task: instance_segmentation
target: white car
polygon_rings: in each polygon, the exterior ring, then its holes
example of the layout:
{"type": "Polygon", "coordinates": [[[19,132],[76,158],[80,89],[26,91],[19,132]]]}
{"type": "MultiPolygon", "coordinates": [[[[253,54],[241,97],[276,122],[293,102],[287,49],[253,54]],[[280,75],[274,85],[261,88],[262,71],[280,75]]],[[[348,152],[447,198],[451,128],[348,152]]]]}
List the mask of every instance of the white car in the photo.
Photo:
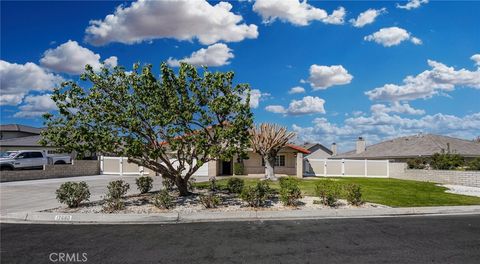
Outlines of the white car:
{"type": "Polygon", "coordinates": [[[46,151],[40,150],[20,150],[18,151],[8,151],[2,154],[0,158],[0,170],[32,169],[39,168],[43,168],[43,165],[50,164],[58,165],[63,164],[71,164],[71,157],[69,156],[47,155],[46,151]]]}

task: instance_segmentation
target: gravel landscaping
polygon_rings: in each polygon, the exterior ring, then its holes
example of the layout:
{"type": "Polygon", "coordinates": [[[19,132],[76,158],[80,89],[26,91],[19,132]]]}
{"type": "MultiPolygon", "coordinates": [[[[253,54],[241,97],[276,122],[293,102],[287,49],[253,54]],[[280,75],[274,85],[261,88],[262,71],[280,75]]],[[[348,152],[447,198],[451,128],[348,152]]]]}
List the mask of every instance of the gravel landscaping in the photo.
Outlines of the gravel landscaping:
{"type": "MultiPolygon", "coordinates": [[[[287,210],[310,209],[327,210],[336,209],[359,208],[387,208],[388,206],[366,202],[359,206],[353,206],[348,204],[346,200],[342,199],[338,200],[336,207],[329,207],[319,203],[320,198],[311,196],[305,196],[299,200],[297,206],[285,206],[276,198],[268,200],[267,205],[263,207],[256,208],[250,207],[243,201],[239,198],[227,192],[220,191],[215,193],[221,198],[221,203],[215,208],[206,209],[200,202],[199,198],[201,194],[206,194],[207,190],[198,190],[195,194],[188,197],[179,197],[175,191],[170,193],[176,200],[176,206],[171,209],[161,209],[153,206],[152,199],[156,192],[144,194],[132,195],[125,197],[125,209],[112,212],[119,214],[145,214],[171,212],[175,212],[190,213],[204,211],[242,211],[265,210],[287,210]]],[[[44,212],[75,213],[106,213],[103,209],[104,200],[100,201],[94,201],[83,204],[77,208],[70,208],[63,206],[43,211],[44,212]]]]}

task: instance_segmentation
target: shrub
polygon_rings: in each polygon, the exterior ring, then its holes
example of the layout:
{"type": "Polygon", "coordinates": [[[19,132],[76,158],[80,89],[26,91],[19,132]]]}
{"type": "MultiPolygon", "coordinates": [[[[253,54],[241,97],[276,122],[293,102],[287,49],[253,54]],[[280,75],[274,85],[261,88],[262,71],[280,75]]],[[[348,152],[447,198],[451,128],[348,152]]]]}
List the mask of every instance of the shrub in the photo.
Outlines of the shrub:
{"type": "Polygon", "coordinates": [[[315,191],[317,196],[321,198],[321,200],[322,204],[327,205],[331,207],[333,207],[336,205],[338,198],[340,194],[340,189],[339,184],[331,180],[321,180],[315,187],[315,191]]]}
{"type": "Polygon", "coordinates": [[[199,198],[200,203],[207,208],[216,208],[220,203],[220,197],[214,194],[209,194],[207,195],[200,195],[199,198]]]}
{"type": "Polygon", "coordinates": [[[345,190],[347,202],[352,205],[357,206],[361,205],[363,202],[361,198],[362,198],[362,194],[360,185],[356,184],[349,184],[345,186],[345,190]]]}
{"type": "Polygon", "coordinates": [[[300,198],[302,198],[301,191],[299,187],[299,183],[298,179],[291,177],[282,177],[284,178],[280,178],[280,199],[284,205],[291,206],[295,206],[300,198]]]}
{"type": "Polygon", "coordinates": [[[211,177],[209,180],[209,189],[213,192],[217,191],[218,188],[216,179],[215,177],[211,177]]]}
{"type": "Polygon", "coordinates": [[[463,157],[457,154],[443,153],[445,154],[436,153],[432,156],[430,164],[433,169],[444,170],[450,170],[463,166],[465,162],[463,157]]]}
{"type": "Polygon", "coordinates": [[[416,157],[418,158],[409,159],[407,160],[407,164],[409,169],[426,169],[428,165],[428,161],[426,158],[420,157],[416,157]]]}
{"type": "Polygon", "coordinates": [[[122,180],[115,180],[117,181],[112,181],[108,184],[107,188],[108,190],[107,194],[107,198],[118,199],[119,199],[126,195],[127,191],[129,190],[130,186],[129,184],[122,180]]]}
{"type": "Polygon", "coordinates": [[[244,180],[240,178],[235,178],[235,177],[233,178],[229,178],[227,182],[227,190],[231,193],[237,193],[235,194],[241,193],[243,188],[245,184],[244,180]]]}
{"type": "Polygon", "coordinates": [[[175,186],[175,184],[173,180],[169,178],[163,178],[162,176],[162,184],[165,190],[169,191],[173,191],[175,186]]]}
{"type": "Polygon", "coordinates": [[[471,170],[480,170],[480,157],[478,157],[472,160],[468,163],[468,168],[466,169],[471,170]]]}
{"type": "Polygon", "coordinates": [[[242,163],[234,163],[234,165],[233,170],[235,175],[244,175],[244,164],[242,163]]]}
{"type": "Polygon", "coordinates": [[[88,201],[90,197],[90,193],[88,185],[84,181],[80,182],[66,182],[61,185],[56,191],[56,199],[61,203],[66,204],[69,208],[74,208],[78,207],[80,203],[84,201],[88,201]]]}
{"type": "Polygon", "coordinates": [[[103,206],[103,210],[110,213],[115,211],[124,209],[125,207],[125,205],[122,199],[118,198],[108,198],[105,200],[105,204],[103,206]]]}
{"type": "Polygon", "coordinates": [[[245,186],[242,191],[240,195],[241,199],[245,201],[249,206],[256,207],[264,206],[266,203],[267,199],[269,199],[272,193],[272,191],[269,185],[268,181],[260,181],[253,187],[249,186],[245,186]]]}
{"type": "Polygon", "coordinates": [[[158,208],[165,209],[169,209],[174,207],[174,203],[173,198],[166,189],[163,189],[153,197],[153,204],[158,208]]]}
{"type": "Polygon", "coordinates": [[[153,180],[151,177],[147,176],[143,176],[136,179],[136,181],[137,189],[142,193],[146,193],[150,191],[153,187],[153,180]]]}

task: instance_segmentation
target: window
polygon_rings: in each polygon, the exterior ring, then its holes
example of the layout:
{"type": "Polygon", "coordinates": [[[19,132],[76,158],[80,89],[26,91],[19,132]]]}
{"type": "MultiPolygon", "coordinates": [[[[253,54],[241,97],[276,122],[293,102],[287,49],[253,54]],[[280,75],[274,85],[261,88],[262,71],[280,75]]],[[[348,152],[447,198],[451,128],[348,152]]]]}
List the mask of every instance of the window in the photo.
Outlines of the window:
{"type": "Polygon", "coordinates": [[[30,152],[29,154],[29,158],[43,158],[43,156],[41,152],[30,152]]]}
{"type": "MultiPolygon", "coordinates": [[[[277,166],[280,167],[284,167],[285,165],[285,155],[280,155],[276,156],[275,163],[276,168],[277,166]]],[[[265,166],[265,162],[263,158],[262,161],[262,166],[265,166]]]]}

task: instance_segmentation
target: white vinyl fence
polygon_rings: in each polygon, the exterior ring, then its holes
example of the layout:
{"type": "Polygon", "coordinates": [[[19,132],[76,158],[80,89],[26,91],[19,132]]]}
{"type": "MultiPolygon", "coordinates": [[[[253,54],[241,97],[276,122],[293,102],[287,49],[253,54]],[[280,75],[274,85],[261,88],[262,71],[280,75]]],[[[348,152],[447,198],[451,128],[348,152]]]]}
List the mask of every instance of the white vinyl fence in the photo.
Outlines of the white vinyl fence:
{"type": "Polygon", "coordinates": [[[304,175],[309,176],[329,176],[362,177],[389,177],[389,160],[363,160],[333,159],[314,159],[304,158],[304,175]]]}
{"type": "MultiPolygon", "coordinates": [[[[148,169],[133,163],[128,162],[128,157],[114,157],[100,156],[100,168],[101,174],[116,175],[145,175],[154,176],[155,174],[154,172],[148,169]]],[[[194,174],[194,176],[208,176],[208,163],[206,163],[198,169],[194,174]]],[[[175,160],[171,160],[174,166],[177,164],[173,161],[175,160]]]]}

